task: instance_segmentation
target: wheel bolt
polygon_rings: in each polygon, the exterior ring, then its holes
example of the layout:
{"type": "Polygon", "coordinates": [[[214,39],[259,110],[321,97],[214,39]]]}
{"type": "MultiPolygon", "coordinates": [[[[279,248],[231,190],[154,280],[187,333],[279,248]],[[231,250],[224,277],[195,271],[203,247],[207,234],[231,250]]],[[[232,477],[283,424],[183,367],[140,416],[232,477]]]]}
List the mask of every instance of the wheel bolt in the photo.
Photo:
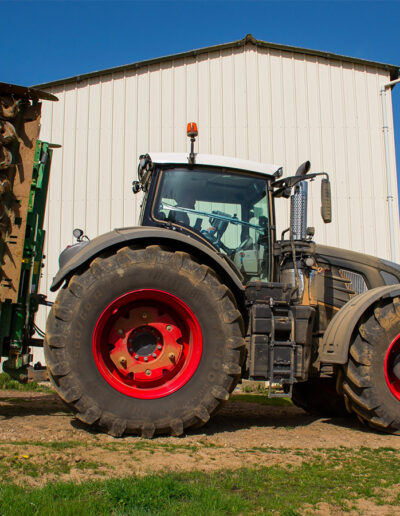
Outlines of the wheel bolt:
{"type": "Polygon", "coordinates": [[[154,358],[158,357],[157,356],[156,353],[153,353],[152,356],[154,358]]]}
{"type": "Polygon", "coordinates": [[[143,319],[147,319],[147,313],[143,313],[142,316],[143,319]]]}
{"type": "Polygon", "coordinates": [[[144,361],[147,362],[148,362],[148,357],[146,357],[148,356],[144,357],[144,361]]]}
{"type": "Polygon", "coordinates": [[[124,336],[124,330],[122,329],[118,329],[118,332],[117,330],[118,335],[122,336],[123,334],[124,336]]]}
{"type": "Polygon", "coordinates": [[[170,360],[173,361],[175,358],[175,354],[173,353],[169,353],[169,355],[168,355],[170,360]]]}
{"type": "Polygon", "coordinates": [[[161,345],[157,345],[157,349],[160,350],[162,349],[162,346],[161,345]]]}
{"type": "Polygon", "coordinates": [[[120,363],[122,367],[126,367],[127,363],[127,361],[125,357],[123,357],[120,359],[120,363]]]}
{"type": "Polygon", "coordinates": [[[151,375],[151,370],[149,369],[148,368],[145,372],[146,375],[149,376],[151,375]]]}
{"type": "Polygon", "coordinates": [[[172,326],[171,325],[167,325],[166,327],[167,331],[171,331],[172,330],[172,326]]]}
{"type": "Polygon", "coordinates": [[[135,359],[138,360],[139,360],[139,355],[135,355],[135,359]]]}

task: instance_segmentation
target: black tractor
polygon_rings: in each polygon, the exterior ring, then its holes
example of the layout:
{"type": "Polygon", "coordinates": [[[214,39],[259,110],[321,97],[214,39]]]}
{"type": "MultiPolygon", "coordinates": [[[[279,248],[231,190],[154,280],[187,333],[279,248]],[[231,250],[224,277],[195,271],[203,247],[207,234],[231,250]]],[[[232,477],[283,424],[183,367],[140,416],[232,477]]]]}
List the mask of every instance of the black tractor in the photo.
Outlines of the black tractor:
{"type": "Polygon", "coordinates": [[[204,425],[242,379],[268,381],[271,396],[291,396],[294,403],[313,413],[330,416],[353,412],[372,427],[388,432],[400,431],[400,267],[396,264],[354,252],[318,245],[313,240],[313,228],[307,228],[307,181],[321,179],[321,210],[324,221],[331,222],[330,185],[327,173],[310,173],[310,162],[301,165],[294,176],[283,178],[281,167],[230,158],[195,154],[193,144],[198,132],[195,124],[187,125],[192,148],[189,154],[148,154],[140,156],[137,181],[133,183],[134,192],[143,194],[139,226],[114,230],[89,241],[79,229],[74,232],[77,242],[60,255],[60,267],[50,290],[60,290],[48,320],[44,352],[49,374],[60,397],[71,407],[80,421],[100,427],[116,437],[131,432],[149,438],[156,434],[180,435],[188,428],[204,425]],[[291,226],[277,237],[274,204],[276,197],[290,198],[291,226]]]}

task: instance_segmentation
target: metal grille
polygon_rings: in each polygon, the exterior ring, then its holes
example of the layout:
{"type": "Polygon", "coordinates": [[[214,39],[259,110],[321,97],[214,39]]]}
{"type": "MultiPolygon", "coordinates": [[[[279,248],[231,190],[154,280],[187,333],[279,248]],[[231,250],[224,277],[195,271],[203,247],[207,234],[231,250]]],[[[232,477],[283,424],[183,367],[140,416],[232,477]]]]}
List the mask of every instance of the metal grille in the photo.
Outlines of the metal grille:
{"type": "Polygon", "coordinates": [[[307,206],[308,188],[308,184],[304,181],[298,184],[295,188],[295,192],[291,199],[291,217],[292,231],[294,240],[300,240],[306,238],[307,218],[307,206]]]}
{"type": "Polygon", "coordinates": [[[368,290],[368,288],[364,279],[363,276],[355,272],[343,269],[340,269],[339,272],[342,277],[350,280],[350,283],[347,283],[347,287],[355,292],[355,296],[356,295],[360,294],[368,290]]]}

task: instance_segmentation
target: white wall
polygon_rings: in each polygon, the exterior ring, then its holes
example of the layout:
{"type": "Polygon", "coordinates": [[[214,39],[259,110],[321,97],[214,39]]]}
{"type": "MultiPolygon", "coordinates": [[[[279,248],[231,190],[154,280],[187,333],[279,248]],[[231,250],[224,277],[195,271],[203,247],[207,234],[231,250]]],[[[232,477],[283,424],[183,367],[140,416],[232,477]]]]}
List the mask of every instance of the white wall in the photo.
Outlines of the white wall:
{"type": "MultiPolygon", "coordinates": [[[[389,258],[389,237],[381,106],[379,91],[381,85],[389,81],[389,73],[383,69],[307,55],[248,45],[144,67],[50,88],[59,98],[58,103],[44,102],[40,139],[63,145],[54,151],[46,220],[47,238],[46,249],[47,259],[40,291],[47,293],[57,267],[58,254],[72,239],[72,228],[81,226],[91,238],[116,227],[136,225],[139,199],[131,194],[131,181],[135,179],[138,155],[150,151],[187,151],[186,122],[195,120],[199,126],[198,152],[226,155],[284,165],[284,175],[291,175],[302,161],[310,159],[313,171],[327,171],[331,175],[333,198],[333,224],[323,226],[320,218],[319,181],[310,187],[311,199],[308,224],[316,227],[315,239],[319,242],[389,258]]],[[[397,188],[391,97],[389,92],[388,103],[392,183],[395,194],[395,228],[397,256],[400,260],[397,188]]],[[[279,204],[277,213],[280,228],[288,226],[288,202],[279,204]]],[[[38,321],[42,327],[45,323],[43,314],[38,321]]]]}

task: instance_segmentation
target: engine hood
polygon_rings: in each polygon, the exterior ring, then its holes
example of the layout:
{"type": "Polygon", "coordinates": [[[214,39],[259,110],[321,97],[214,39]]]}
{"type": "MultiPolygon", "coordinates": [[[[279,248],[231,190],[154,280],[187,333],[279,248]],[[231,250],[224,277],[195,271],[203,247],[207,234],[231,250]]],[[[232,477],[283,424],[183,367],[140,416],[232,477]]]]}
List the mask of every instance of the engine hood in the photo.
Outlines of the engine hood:
{"type": "Polygon", "coordinates": [[[400,283],[400,265],[392,262],[369,255],[344,249],[317,244],[315,254],[318,263],[326,263],[356,272],[363,275],[369,289],[385,285],[400,283]]]}

